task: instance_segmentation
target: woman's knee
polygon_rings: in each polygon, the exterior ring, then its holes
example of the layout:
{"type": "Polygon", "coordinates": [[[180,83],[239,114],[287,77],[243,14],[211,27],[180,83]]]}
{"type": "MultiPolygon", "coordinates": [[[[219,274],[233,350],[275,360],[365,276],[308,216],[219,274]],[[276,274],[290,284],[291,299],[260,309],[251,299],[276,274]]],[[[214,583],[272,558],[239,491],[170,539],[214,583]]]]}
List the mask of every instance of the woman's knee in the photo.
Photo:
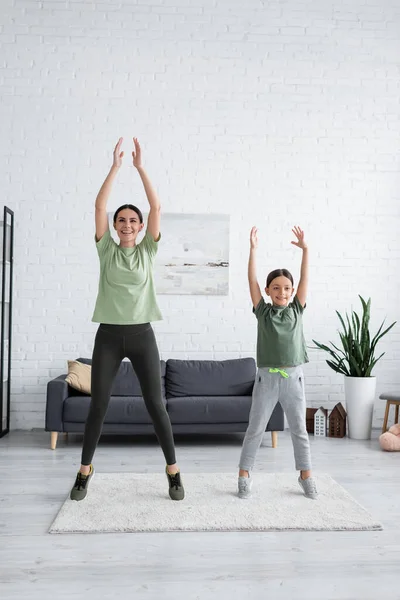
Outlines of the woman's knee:
{"type": "Polygon", "coordinates": [[[170,418],[169,417],[166,407],[165,403],[161,399],[154,401],[154,399],[148,402],[144,401],[146,406],[149,414],[153,420],[161,420],[166,417],[170,418]]]}

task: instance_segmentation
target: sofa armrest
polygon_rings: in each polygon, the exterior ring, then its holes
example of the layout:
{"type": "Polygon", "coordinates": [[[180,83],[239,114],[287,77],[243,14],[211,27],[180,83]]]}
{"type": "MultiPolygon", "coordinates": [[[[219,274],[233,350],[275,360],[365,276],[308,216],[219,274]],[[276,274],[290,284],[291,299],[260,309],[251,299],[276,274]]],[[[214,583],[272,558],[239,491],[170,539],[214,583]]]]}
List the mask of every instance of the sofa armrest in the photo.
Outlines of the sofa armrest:
{"type": "Polygon", "coordinates": [[[63,432],[63,404],[65,400],[69,395],[69,386],[65,379],[68,374],[63,374],[48,382],[47,387],[46,409],[45,428],[46,431],[57,432],[63,432]]]}

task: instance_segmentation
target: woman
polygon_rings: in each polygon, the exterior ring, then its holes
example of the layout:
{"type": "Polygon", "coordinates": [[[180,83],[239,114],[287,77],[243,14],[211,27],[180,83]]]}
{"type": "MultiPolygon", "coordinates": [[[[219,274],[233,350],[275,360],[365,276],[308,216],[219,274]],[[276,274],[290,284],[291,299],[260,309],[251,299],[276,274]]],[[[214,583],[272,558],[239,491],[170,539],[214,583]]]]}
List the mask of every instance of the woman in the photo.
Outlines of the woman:
{"type": "Polygon", "coordinates": [[[160,206],[158,198],[142,165],[141,150],[138,140],[134,138],[133,164],[141,178],[150,207],[146,232],[142,242],[136,244],[137,236],[144,226],[142,212],[131,204],[121,206],[114,214],[113,224],[120,240],[118,245],[110,235],[106,206],[114,180],[121,166],[124,153],[120,150],[124,139],[120,138],[114,150],[112,166],[98,194],[95,205],[96,245],[100,261],[100,278],[97,300],[92,321],[100,324],[96,335],[92,363],[91,386],[91,404],[85,427],[81,465],[70,495],[72,500],[81,500],[85,498],[90,480],[94,473],[92,460],[101,432],[102,426],[109,402],[112,384],[122,360],[126,357],[130,360],[139,380],[145,405],[150,415],[165,458],[170,498],[174,500],[183,500],[184,490],[176,462],[174,442],[170,420],[162,399],[160,360],[154,333],[150,322],[162,319],[156,300],[153,279],[153,265],[160,237],[160,206]]]}

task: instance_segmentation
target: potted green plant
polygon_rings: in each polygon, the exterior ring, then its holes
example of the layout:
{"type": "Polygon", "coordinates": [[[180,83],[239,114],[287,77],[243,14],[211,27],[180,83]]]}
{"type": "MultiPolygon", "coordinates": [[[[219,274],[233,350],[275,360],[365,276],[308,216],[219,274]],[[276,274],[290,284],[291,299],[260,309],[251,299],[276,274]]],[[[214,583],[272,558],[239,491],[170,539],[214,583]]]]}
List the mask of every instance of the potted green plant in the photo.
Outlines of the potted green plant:
{"type": "Polygon", "coordinates": [[[351,320],[346,312],[346,322],[338,311],[336,311],[344,331],[339,331],[342,349],[330,342],[332,348],[313,340],[316,347],[329,353],[331,358],[325,362],[336,372],[344,375],[346,409],[348,417],[348,433],[350,438],[357,439],[370,439],[371,433],[376,386],[376,378],[372,375],[372,371],[376,364],[385,353],[375,358],[376,345],[379,341],[397,322],[393,323],[383,331],[384,320],[372,340],[369,329],[371,298],[366,302],[360,295],[363,311],[361,319],[356,312],[352,311],[351,320]]]}

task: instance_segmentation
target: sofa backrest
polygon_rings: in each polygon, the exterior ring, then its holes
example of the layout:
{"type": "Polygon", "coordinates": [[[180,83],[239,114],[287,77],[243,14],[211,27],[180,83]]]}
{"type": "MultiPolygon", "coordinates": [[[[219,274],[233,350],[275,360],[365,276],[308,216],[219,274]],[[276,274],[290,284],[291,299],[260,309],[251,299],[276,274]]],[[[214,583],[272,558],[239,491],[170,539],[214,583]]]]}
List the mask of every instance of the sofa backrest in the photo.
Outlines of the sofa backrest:
{"type": "Polygon", "coordinates": [[[188,360],[168,359],[166,365],[166,398],[189,396],[248,396],[252,394],[256,371],[256,365],[253,358],[240,358],[220,361],[214,360],[188,360]]]}
{"type": "MultiPolygon", "coordinates": [[[[123,361],[120,366],[113,384],[111,392],[111,396],[141,396],[142,394],[139,381],[130,361],[123,361]]],[[[161,371],[162,393],[164,398],[166,393],[165,384],[166,362],[161,360],[160,363],[161,371]]],[[[92,360],[88,358],[77,358],[76,360],[85,364],[92,365],[92,360]]]]}

